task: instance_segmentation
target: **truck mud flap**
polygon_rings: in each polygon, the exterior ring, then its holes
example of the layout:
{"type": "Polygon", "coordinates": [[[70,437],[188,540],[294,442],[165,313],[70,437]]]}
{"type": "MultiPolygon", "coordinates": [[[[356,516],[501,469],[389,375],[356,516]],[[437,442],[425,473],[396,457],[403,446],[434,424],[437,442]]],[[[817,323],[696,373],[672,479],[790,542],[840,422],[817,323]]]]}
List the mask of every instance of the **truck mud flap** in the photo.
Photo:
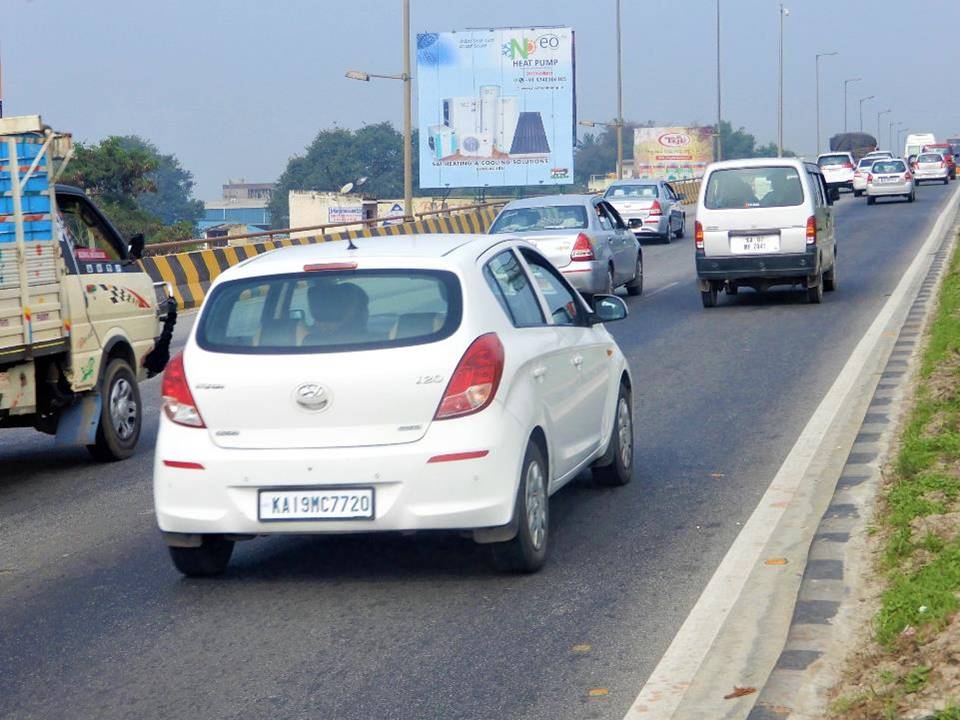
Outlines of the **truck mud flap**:
{"type": "Polygon", "coordinates": [[[98,393],[92,393],[82,396],[80,401],[62,410],[58,419],[55,441],[55,446],[62,447],[86,446],[94,444],[102,407],[102,396],[98,393]]]}

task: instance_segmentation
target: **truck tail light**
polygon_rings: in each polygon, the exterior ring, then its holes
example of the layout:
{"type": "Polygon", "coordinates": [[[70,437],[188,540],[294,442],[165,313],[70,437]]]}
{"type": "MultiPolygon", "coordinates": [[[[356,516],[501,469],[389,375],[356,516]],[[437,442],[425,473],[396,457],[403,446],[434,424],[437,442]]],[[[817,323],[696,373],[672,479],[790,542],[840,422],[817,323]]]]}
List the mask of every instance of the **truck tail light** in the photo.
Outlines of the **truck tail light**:
{"type": "Polygon", "coordinates": [[[206,427],[197,407],[188,384],[184,368],[183,356],[181,352],[170,360],[164,372],[162,382],[162,408],[164,413],[169,420],[180,425],[199,428],[206,427]]]}
{"type": "Polygon", "coordinates": [[[662,216],[662,208],[660,204],[657,200],[654,200],[649,210],[648,215],[651,216],[662,216]]]}
{"type": "Polygon", "coordinates": [[[489,333],[480,336],[473,341],[461,359],[449,382],[435,415],[435,420],[440,420],[464,416],[481,411],[492,402],[501,380],[504,366],[504,349],[496,333],[489,333]]]}
{"type": "Polygon", "coordinates": [[[694,232],[695,248],[697,250],[704,250],[704,233],[702,224],[698,221],[695,221],[695,228],[694,232]]]}
{"type": "Polygon", "coordinates": [[[806,241],[807,245],[816,245],[817,241],[817,229],[815,216],[810,216],[807,221],[806,226],[806,241]]]}
{"type": "Polygon", "coordinates": [[[596,259],[592,245],[588,236],[583,233],[579,233],[576,239],[570,255],[571,261],[592,261],[596,259]]]}

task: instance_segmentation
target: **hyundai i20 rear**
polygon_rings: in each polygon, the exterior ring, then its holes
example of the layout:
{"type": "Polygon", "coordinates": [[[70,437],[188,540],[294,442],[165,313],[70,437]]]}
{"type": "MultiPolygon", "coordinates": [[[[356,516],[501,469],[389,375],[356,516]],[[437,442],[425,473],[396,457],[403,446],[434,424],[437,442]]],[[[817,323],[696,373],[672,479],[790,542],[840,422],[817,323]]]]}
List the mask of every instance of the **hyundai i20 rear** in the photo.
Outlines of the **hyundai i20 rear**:
{"type": "Polygon", "coordinates": [[[866,194],[868,204],[873,205],[878,197],[903,197],[909,202],[914,202],[916,195],[913,173],[909,169],[905,161],[900,159],[881,160],[874,163],[867,178],[866,194]]]}
{"type": "Polygon", "coordinates": [[[717,303],[719,290],[735,295],[744,286],[760,291],[775,285],[798,285],[805,288],[809,302],[820,303],[824,290],[831,291],[836,287],[836,246],[834,234],[834,213],[824,178],[817,165],[791,159],[754,159],[719,162],[709,166],[701,186],[695,229],[696,266],[703,307],[712,307],[717,303]]]}
{"type": "Polygon", "coordinates": [[[478,542],[493,543],[499,559],[510,567],[535,571],[542,563],[547,549],[548,496],[590,464],[601,478],[618,485],[630,480],[633,447],[630,379],[624,356],[601,322],[624,317],[627,311],[620,298],[597,296],[593,312],[548,261],[529,245],[488,236],[414,236],[359,240],[359,251],[337,243],[275,251],[225,272],[212,287],[182,356],[173,360],[163,380],[163,407],[155,458],[154,485],[157,519],[176,566],[187,575],[213,575],[225,569],[235,540],[273,533],[344,533],[448,529],[469,531],[478,542]]]}

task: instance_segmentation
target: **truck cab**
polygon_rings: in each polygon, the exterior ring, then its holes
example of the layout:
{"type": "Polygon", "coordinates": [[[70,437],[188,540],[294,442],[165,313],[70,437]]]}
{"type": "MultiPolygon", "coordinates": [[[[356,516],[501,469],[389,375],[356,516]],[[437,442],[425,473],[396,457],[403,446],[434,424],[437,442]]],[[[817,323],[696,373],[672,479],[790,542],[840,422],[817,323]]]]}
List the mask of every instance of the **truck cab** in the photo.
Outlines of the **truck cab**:
{"type": "Polygon", "coordinates": [[[56,183],[72,153],[71,136],[53,132],[36,116],[0,119],[0,427],[31,427],[57,436],[58,445],[86,445],[96,459],[119,460],[133,453],[139,437],[143,411],[137,383],[164,369],[177,310],[166,286],[155,284],[137,261],[144,248],[142,235],[127,242],[81,189],[56,183]]]}

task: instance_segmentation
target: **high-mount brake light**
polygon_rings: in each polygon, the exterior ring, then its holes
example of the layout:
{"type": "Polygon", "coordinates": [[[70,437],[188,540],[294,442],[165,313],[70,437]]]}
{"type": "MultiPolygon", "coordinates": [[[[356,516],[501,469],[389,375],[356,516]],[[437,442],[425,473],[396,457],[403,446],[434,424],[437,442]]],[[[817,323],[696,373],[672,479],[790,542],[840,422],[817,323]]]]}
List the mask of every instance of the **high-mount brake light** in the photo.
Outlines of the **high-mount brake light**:
{"type": "Polygon", "coordinates": [[[504,348],[496,333],[487,333],[476,338],[463,355],[449,382],[435,414],[435,421],[465,416],[481,411],[491,403],[495,395],[502,377],[504,365],[504,348]]]}
{"type": "Polygon", "coordinates": [[[592,245],[588,236],[583,233],[579,233],[576,239],[570,255],[571,261],[594,261],[596,258],[592,245]]]}
{"type": "Polygon", "coordinates": [[[179,425],[198,428],[206,427],[197,407],[188,384],[184,367],[183,354],[181,353],[170,360],[163,374],[161,394],[163,412],[169,420],[179,425]]]}
{"type": "Polygon", "coordinates": [[[322,263],[308,264],[303,267],[304,272],[317,272],[332,271],[353,270],[357,269],[357,262],[332,262],[330,263],[322,263]]]}

